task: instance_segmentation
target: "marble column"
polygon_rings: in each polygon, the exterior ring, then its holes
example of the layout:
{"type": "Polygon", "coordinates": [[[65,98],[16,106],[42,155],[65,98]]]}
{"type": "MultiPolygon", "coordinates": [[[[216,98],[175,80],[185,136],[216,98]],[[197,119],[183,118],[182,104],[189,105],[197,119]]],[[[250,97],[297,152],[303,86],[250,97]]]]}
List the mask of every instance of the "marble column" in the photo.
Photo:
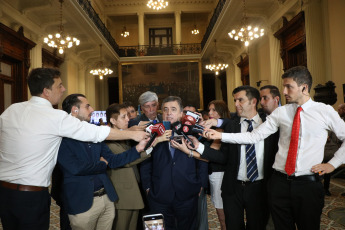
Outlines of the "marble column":
{"type": "Polygon", "coordinates": [[[141,12],[137,14],[138,16],[138,34],[139,46],[141,46],[145,45],[144,28],[144,14],[145,13],[141,12]]]}
{"type": "MultiPolygon", "coordinates": [[[[326,75],[325,60],[324,36],[324,32],[322,8],[322,0],[309,0],[305,5],[305,24],[306,38],[307,60],[307,65],[310,72],[313,78],[313,88],[318,84],[324,84],[327,79],[326,75]]],[[[312,97],[315,91],[311,89],[312,97]]]]}
{"type": "Polygon", "coordinates": [[[177,45],[181,44],[181,11],[175,11],[175,27],[176,33],[175,31],[176,37],[176,41],[175,41],[177,45]]]}

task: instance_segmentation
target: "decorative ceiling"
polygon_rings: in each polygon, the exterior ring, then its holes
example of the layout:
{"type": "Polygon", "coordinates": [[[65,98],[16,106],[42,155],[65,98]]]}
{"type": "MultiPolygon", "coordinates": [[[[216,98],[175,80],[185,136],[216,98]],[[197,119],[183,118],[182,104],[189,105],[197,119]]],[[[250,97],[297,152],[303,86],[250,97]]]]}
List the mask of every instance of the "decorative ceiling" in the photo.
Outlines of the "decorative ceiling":
{"type": "MultiPolygon", "coordinates": [[[[158,11],[150,9],[146,6],[147,0],[90,0],[91,4],[98,14],[99,18],[104,22],[106,26],[115,24],[124,17],[132,23],[137,21],[137,15],[143,13],[149,18],[153,18],[156,20],[166,17],[173,17],[175,12],[181,12],[181,20],[192,20],[196,16],[203,19],[208,23],[219,0],[169,0],[169,7],[158,11]]],[[[0,18],[3,23],[7,25],[11,25],[11,28],[16,29],[23,25],[26,37],[42,40],[44,36],[57,30],[59,25],[59,0],[0,0],[0,18]]],[[[99,58],[99,54],[98,50],[99,44],[104,44],[104,58],[116,63],[119,59],[117,55],[82,9],[78,3],[79,0],[65,0],[63,4],[63,21],[65,31],[71,35],[79,38],[81,42],[80,46],[73,48],[77,56],[86,62],[91,63],[95,62],[99,58]]],[[[213,50],[212,40],[217,39],[217,43],[218,51],[226,58],[230,59],[237,55],[243,48],[243,43],[228,38],[228,33],[236,26],[240,24],[242,13],[242,0],[227,0],[224,7],[224,11],[212,31],[201,57],[205,59],[212,56],[213,50]]],[[[258,25],[265,28],[266,34],[272,33],[268,25],[279,24],[282,10],[285,15],[292,11],[297,11],[300,4],[300,0],[246,0],[248,22],[258,25]]],[[[42,47],[47,48],[43,43],[42,47]]]]}

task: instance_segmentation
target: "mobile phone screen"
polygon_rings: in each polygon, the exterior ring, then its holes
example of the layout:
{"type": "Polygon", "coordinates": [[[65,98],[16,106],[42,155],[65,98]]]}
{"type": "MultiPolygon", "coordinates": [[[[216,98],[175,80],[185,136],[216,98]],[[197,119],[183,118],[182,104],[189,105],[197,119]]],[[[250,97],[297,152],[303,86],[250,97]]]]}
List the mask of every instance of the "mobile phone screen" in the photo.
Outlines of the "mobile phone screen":
{"type": "Polygon", "coordinates": [[[164,230],[164,218],[162,214],[155,214],[151,215],[147,215],[143,216],[143,222],[144,230],[164,230]]]}
{"type": "Polygon", "coordinates": [[[181,135],[176,135],[172,137],[172,139],[180,144],[182,144],[182,140],[183,136],[181,135]]]}

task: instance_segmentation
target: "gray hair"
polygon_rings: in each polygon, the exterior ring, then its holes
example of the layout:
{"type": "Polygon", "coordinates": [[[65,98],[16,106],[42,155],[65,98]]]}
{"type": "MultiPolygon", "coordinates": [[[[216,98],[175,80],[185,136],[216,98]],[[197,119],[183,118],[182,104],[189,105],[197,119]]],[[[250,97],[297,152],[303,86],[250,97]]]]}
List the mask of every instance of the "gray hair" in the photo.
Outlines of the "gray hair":
{"type": "Polygon", "coordinates": [[[158,102],[158,97],[156,93],[149,91],[147,91],[140,95],[140,96],[138,100],[138,101],[140,105],[144,105],[145,103],[154,101],[158,102]]]}

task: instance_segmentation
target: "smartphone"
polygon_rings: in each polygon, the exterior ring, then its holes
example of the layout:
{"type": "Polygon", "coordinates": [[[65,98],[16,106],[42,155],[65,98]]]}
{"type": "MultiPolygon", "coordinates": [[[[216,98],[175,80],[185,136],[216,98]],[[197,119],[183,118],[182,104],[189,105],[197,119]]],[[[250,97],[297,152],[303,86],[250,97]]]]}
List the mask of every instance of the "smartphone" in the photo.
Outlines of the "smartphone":
{"type": "Polygon", "coordinates": [[[183,135],[175,135],[171,137],[171,139],[179,143],[180,144],[182,144],[182,141],[183,135]]]}
{"type": "Polygon", "coordinates": [[[143,221],[144,230],[163,230],[165,229],[164,218],[163,214],[162,214],[158,213],[160,214],[144,215],[142,219],[143,221]]]}

